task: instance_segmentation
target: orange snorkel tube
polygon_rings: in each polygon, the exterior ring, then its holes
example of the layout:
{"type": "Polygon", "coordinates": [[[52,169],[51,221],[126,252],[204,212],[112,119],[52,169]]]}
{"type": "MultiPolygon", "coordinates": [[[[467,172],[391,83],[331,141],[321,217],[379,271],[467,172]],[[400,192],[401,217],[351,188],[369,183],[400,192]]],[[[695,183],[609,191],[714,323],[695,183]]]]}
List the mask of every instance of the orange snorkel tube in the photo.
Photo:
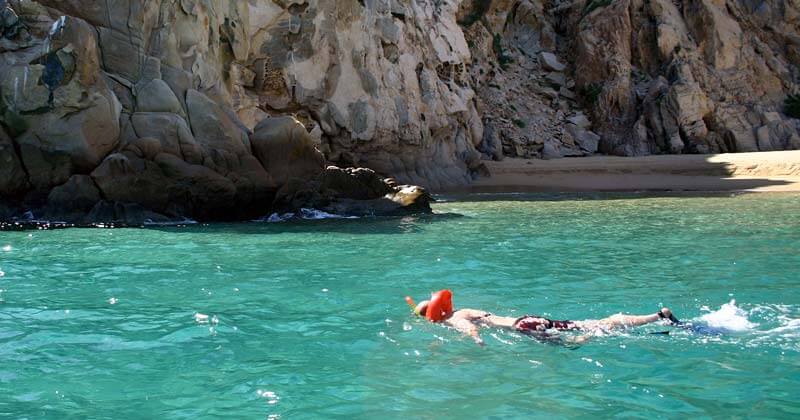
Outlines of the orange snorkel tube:
{"type": "Polygon", "coordinates": [[[416,314],[419,315],[416,310],[416,305],[413,299],[409,296],[405,296],[405,300],[407,304],[411,307],[412,311],[416,314]]]}

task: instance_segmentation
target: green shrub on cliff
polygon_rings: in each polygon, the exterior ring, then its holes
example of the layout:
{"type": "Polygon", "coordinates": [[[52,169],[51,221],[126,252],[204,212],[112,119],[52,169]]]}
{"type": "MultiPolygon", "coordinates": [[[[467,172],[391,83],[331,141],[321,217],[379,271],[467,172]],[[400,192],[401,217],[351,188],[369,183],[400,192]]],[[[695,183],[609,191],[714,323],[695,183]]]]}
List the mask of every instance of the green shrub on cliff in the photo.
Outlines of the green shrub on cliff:
{"type": "Polygon", "coordinates": [[[470,27],[475,23],[481,20],[489,10],[491,6],[491,0],[472,0],[471,3],[468,14],[458,21],[459,24],[465,27],[470,27]]]}
{"type": "Polygon", "coordinates": [[[592,83],[580,89],[580,94],[584,97],[589,104],[594,104],[598,101],[599,97],[603,90],[603,86],[598,83],[592,83]]]}
{"type": "Polygon", "coordinates": [[[589,0],[586,4],[583,13],[583,17],[589,14],[593,11],[599,8],[609,6],[612,2],[612,0],[589,0]]]}
{"type": "Polygon", "coordinates": [[[784,110],[785,114],[793,118],[800,119],[800,94],[790,95],[784,100],[784,110]]]}
{"type": "Polygon", "coordinates": [[[493,49],[497,57],[500,67],[504,70],[506,70],[511,62],[513,62],[513,59],[510,55],[505,49],[502,44],[502,36],[499,34],[495,34],[493,37],[493,49]]]}

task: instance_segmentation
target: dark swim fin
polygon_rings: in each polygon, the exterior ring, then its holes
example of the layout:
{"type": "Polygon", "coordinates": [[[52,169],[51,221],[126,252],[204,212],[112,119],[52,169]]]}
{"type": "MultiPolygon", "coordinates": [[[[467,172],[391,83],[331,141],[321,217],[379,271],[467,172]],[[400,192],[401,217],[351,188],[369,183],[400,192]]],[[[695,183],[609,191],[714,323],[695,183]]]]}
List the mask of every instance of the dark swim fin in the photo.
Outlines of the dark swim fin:
{"type": "Polygon", "coordinates": [[[670,312],[670,314],[668,317],[664,315],[663,311],[659,311],[658,314],[661,319],[665,319],[671,322],[671,324],[675,326],[680,326],[685,324],[677,318],[674,314],[670,312]]]}
{"type": "Polygon", "coordinates": [[[705,335],[712,335],[716,336],[723,335],[728,331],[724,329],[701,325],[685,324],[681,324],[679,327],[696,334],[705,335]]]}

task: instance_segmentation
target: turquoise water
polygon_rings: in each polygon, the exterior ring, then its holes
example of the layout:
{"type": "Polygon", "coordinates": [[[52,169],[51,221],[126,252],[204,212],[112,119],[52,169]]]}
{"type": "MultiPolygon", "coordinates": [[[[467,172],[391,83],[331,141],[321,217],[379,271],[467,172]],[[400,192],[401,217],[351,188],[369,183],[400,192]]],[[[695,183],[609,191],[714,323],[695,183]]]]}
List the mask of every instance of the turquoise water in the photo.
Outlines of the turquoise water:
{"type": "Polygon", "coordinates": [[[337,418],[507,418],[565,416],[748,416],[782,418],[800,415],[800,275],[800,195],[543,200],[539,196],[479,196],[436,204],[434,216],[383,219],[329,220],[151,229],[77,229],[0,233],[0,417],[26,418],[337,418]],[[597,337],[576,350],[541,343],[514,333],[484,329],[485,347],[480,347],[451,330],[414,319],[402,299],[407,293],[419,298],[442,287],[452,287],[456,306],[478,308],[509,315],[532,313],[574,319],[602,317],[616,312],[651,313],[666,304],[680,317],[730,330],[724,336],[705,336],[674,329],[669,336],[646,334],[671,329],[660,325],[597,337]]]}

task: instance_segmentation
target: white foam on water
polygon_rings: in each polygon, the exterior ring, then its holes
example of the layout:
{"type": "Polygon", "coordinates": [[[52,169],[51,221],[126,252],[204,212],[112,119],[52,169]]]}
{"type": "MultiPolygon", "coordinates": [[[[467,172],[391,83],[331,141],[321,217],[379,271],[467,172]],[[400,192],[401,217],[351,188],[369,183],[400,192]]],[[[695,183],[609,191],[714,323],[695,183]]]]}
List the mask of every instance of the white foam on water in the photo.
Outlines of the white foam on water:
{"type": "Polygon", "coordinates": [[[209,316],[205,314],[199,313],[195,313],[194,316],[194,320],[198,323],[203,324],[207,324],[209,320],[209,316]]]}
{"type": "Polygon", "coordinates": [[[345,216],[328,213],[317,209],[302,208],[300,211],[300,217],[307,220],[337,219],[356,219],[359,217],[353,216],[345,216]]]}
{"type": "Polygon", "coordinates": [[[108,299],[108,303],[111,305],[118,303],[118,299],[114,297],[112,297],[108,299]]]}
{"type": "Polygon", "coordinates": [[[2,247],[2,251],[7,252],[11,252],[13,248],[12,247],[11,245],[6,245],[2,247]]]}
{"type": "Polygon", "coordinates": [[[265,222],[270,223],[279,223],[288,221],[297,218],[308,220],[339,219],[357,219],[360,217],[354,216],[346,216],[329,213],[320,210],[309,208],[302,208],[299,213],[274,213],[269,216],[254,220],[253,222],[261,223],[265,222]]]}
{"type": "Polygon", "coordinates": [[[144,226],[176,226],[191,225],[195,225],[199,222],[191,219],[185,218],[183,220],[177,221],[159,222],[155,222],[151,219],[148,219],[143,222],[144,226]]]}
{"type": "Polygon", "coordinates": [[[276,223],[283,222],[289,220],[295,216],[295,214],[293,213],[287,213],[281,214],[275,213],[270,216],[269,217],[266,221],[270,223],[276,223]]]}
{"type": "Polygon", "coordinates": [[[782,325],[778,327],[768,330],[761,332],[762,334],[769,335],[781,335],[788,338],[800,338],[800,319],[782,319],[782,325]]]}
{"type": "Polygon", "coordinates": [[[710,327],[722,329],[735,332],[744,332],[753,330],[759,325],[748,320],[748,313],[744,310],[736,306],[736,300],[731,300],[730,302],[722,305],[719,310],[711,312],[700,317],[700,320],[704,322],[710,327]]]}
{"type": "Polygon", "coordinates": [[[274,213],[270,215],[259,219],[253,220],[253,222],[260,223],[279,223],[287,221],[295,217],[295,213],[285,213],[281,214],[277,213],[274,213]]]}
{"type": "MultiPolygon", "coordinates": [[[[260,389],[256,391],[257,395],[268,400],[267,404],[271,405],[275,405],[279,402],[280,398],[275,392],[266,390],[260,390],[260,389]]],[[[274,417],[269,417],[272,418],[274,417]]]]}
{"type": "Polygon", "coordinates": [[[514,345],[515,343],[502,337],[497,333],[490,333],[489,335],[497,341],[506,345],[514,345]]]}

